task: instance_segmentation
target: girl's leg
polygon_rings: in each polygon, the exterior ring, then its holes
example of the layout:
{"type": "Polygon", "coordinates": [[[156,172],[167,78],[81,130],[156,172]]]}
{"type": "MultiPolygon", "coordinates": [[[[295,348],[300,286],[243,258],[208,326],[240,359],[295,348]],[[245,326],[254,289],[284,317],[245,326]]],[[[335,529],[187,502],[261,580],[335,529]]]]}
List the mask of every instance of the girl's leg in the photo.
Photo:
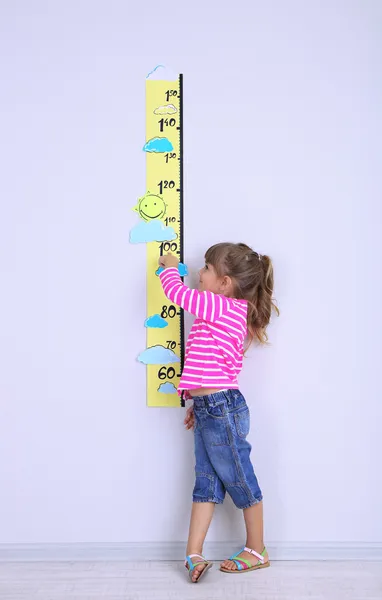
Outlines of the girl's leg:
{"type": "MultiPolygon", "coordinates": [[[[263,526],[263,501],[243,510],[247,535],[246,542],[246,546],[260,554],[264,551],[263,526]]],[[[243,551],[239,556],[249,561],[254,566],[259,560],[253,555],[243,551]]],[[[230,570],[238,570],[236,565],[233,561],[227,560],[220,565],[223,567],[230,570]]],[[[268,555],[267,552],[264,556],[265,562],[268,562],[268,555]]]]}
{"type": "MultiPolygon", "coordinates": [[[[199,420],[205,418],[204,413],[198,416],[198,410],[194,408],[195,420],[194,438],[195,440],[195,454],[196,464],[195,469],[196,475],[195,484],[193,492],[193,500],[187,549],[187,557],[191,554],[202,554],[204,542],[213,516],[215,504],[220,504],[224,502],[225,492],[224,486],[218,477],[213,467],[206,449],[202,433],[202,429],[199,424],[199,420]]],[[[198,579],[206,565],[197,565],[193,571],[192,576],[193,581],[199,580],[198,579]]],[[[193,563],[198,562],[198,558],[194,558],[193,563]]]]}
{"type": "Polygon", "coordinates": [[[246,546],[251,549],[255,550],[256,552],[261,553],[264,549],[263,526],[263,502],[260,502],[243,511],[245,521],[247,536],[246,546]]]}
{"type": "MultiPolygon", "coordinates": [[[[213,515],[215,504],[211,502],[194,502],[192,508],[188,541],[187,548],[187,556],[193,554],[197,554],[201,555],[203,552],[203,546],[213,515]]],[[[195,567],[192,576],[193,581],[196,581],[205,567],[206,566],[201,564],[195,567]]],[[[197,562],[197,557],[193,561],[197,562]]]]}

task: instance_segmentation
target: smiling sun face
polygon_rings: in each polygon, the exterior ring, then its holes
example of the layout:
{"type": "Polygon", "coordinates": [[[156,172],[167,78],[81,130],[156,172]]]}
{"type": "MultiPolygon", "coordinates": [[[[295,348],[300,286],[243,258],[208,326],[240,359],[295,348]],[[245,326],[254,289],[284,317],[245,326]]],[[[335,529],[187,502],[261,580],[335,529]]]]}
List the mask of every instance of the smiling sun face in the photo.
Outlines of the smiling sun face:
{"type": "Polygon", "coordinates": [[[133,210],[135,210],[143,220],[148,221],[155,219],[162,219],[166,212],[166,205],[164,201],[160,196],[152,194],[148,191],[144,196],[138,199],[138,203],[133,210]]]}

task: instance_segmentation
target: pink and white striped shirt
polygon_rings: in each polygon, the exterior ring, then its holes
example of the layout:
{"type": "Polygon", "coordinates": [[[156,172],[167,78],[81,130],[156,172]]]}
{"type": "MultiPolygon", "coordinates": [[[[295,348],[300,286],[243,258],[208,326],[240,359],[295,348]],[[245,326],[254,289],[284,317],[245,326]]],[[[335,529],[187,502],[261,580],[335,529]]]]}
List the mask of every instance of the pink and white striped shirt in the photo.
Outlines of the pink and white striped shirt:
{"type": "Polygon", "coordinates": [[[178,390],[179,395],[184,390],[200,388],[238,389],[238,376],[242,368],[244,339],[247,333],[247,314],[248,306],[246,300],[239,300],[215,294],[209,291],[199,292],[184,285],[177,268],[168,268],[160,273],[160,278],[164,292],[169,300],[197,317],[191,329],[186,345],[185,362],[178,390]]]}

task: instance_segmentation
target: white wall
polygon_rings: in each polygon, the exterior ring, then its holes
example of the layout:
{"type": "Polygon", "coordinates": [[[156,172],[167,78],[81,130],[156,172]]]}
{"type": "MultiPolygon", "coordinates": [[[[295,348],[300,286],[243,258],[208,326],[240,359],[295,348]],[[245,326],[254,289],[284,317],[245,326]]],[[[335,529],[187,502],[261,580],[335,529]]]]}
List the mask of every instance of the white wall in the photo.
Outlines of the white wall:
{"type": "MultiPolygon", "coordinates": [[[[381,4],[378,0],[239,2],[225,10],[220,2],[177,3],[165,9],[160,2],[26,2],[2,3],[0,19],[1,85],[1,284],[0,543],[185,541],[193,476],[192,436],[182,429],[183,410],[145,408],[145,368],[134,360],[144,345],[145,248],[128,244],[128,233],[137,218],[131,209],[145,190],[145,74],[160,62],[184,73],[185,151],[185,255],[191,270],[199,266],[207,246],[221,240],[245,241],[274,259],[281,318],[271,325],[272,348],[253,351],[242,375],[242,388],[252,409],[254,461],[265,496],[267,539],[274,542],[382,542],[381,425],[381,197],[381,4]]],[[[240,540],[241,520],[228,501],[212,526],[210,541],[240,540]]]]}

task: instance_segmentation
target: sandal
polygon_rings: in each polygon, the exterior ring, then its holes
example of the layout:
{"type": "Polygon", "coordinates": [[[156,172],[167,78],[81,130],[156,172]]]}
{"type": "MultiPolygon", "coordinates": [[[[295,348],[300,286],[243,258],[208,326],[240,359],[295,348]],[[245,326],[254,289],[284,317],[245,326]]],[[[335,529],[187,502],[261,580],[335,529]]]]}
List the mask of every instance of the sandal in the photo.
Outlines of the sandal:
{"type": "Polygon", "coordinates": [[[189,578],[192,583],[198,583],[205,573],[213,566],[212,562],[206,560],[202,555],[196,554],[192,554],[187,556],[185,562],[185,566],[188,570],[189,578]],[[196,566],[202,564],[206,565],[196,581],[192,581],[192,574],[196,566]],[[200,559],[202,559],[194,563],[191,559],[195,557],[200,559]]]}
{"type": "Polygon", "coordinates": [[[219,568],[221,572],[233,574],[238,573],[242,573],[246,571],[250,571],[265,568],[270,566],[270,561],[265,562],[264,556],[266,552],[265,546],[262,553],[260,554],[253,550],[248,548],[249,547],[245,547],[235,555],[231,556],[229,560],[231,560],[237,565],[237,570],[230,570],[223,567],[219,568]],[[248,561],[238,555],[245,551],[257,557],[258,561],[255,566],[248,561]]]}

